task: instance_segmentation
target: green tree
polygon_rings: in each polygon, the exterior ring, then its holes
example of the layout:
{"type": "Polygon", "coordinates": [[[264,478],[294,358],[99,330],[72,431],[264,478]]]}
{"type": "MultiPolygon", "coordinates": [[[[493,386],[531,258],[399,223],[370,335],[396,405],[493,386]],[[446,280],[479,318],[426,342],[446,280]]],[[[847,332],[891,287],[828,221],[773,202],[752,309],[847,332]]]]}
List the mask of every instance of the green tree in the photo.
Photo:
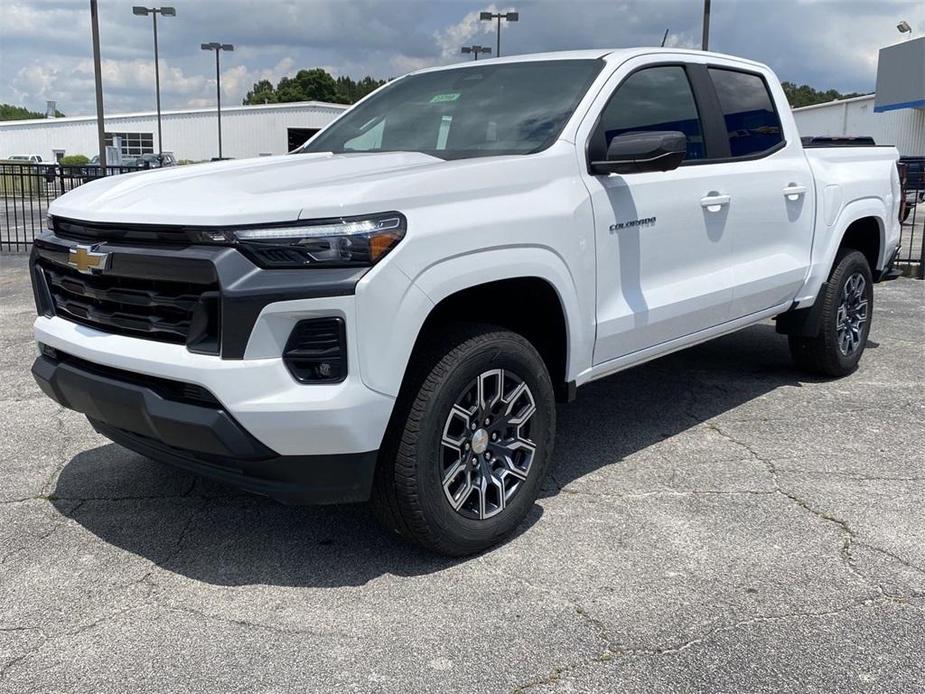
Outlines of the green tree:
{"type": "Polygon", "coordinates": [[[358,81],[354,81],[351,77],[341,77],[337,78],[337,90],[340,103],[350,104],[355,103],[379,87],[385,84],[385,80],[378,80],[369,76],[367,76],[358,81]]]}
{"type": "Polygon", "coordinates": [[[798,85],[792,82],[784,81],[782,86],[789,103],[792,108],[796,108],[861,96],[862,94],[855,92],[843,94],[833,89],[822,91],[816,89],[806,84],[798,85]]]}
{"type": "MultiPolygon", "coordinates": [[[[23,107],[2,103],[0,106],[0,121],[35,119],[45,118],[47,116],[43,113],[31,111],[23,107]]],[[[56,109],[56,117],[64,117],[64,114],[56,109]]]]}
{"type": "Polygon", "coordinates": [[[277,103],[277,95],[272,83],[268,80],[264,79],[259,81],[254,84],[252,89],[246,95],[243,104],[247,105],[273,103],[277,103]]]}
{"type": "Polygon", "coordinates": [[[287,103],[303,101],[319,101],[348,104],[354,103],[386,82],[367,76],[357,82],[347,75],[334,79],[326,70],[319,68],[299,70],[293,77],[286,76],[280,79],[275,88],[269,80],[261,80],[255,83],[243,100],[244,105],[271,103],[287,103]]]}

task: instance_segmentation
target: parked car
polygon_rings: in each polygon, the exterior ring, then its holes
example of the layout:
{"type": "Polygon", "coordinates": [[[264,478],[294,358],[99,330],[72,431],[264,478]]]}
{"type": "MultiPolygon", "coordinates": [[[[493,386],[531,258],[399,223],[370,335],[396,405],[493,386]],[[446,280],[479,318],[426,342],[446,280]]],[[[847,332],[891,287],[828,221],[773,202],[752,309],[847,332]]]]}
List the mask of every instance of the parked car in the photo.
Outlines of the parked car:
{"type": "Polygon", "coordinates": [[[176,165],[176,159],[172,153],[167,152],[160,154],[144,154],[137,158],[135,165],[139,168],[149,169],[154,168],[159,168],[176,165]]]}
{"type": "Polygon", "coordinates": [[[54,163],[52,162],[44,162],[40,154],[22,154],[20,155],[11,155],[6,158],[7,161],[16,162],[36,164],[49,163],[54,163]]]}
{"type": "Polygon", "coordinates": [[[708,52],[644,48],[520,56],[420,71],[391,82],[327,126],[295,154],[155,171],[143,177],[112,177],[86,184],[51,203],[51,229],[36,240],[31,259],[38,313],[34,329],[41,351],[32,372],[43,391],[63,406],[85,413],[98,432],[134,451],[292,504],[370,501],[385,526],[439,553],[459,556],[483,550],[511,534],[532,507],[552,461],[557,401],[570,401],[581,386],[629,367],[774,317],[800,369],[830,377],[848,376],[862,358],[873,315],[873,283],[896,276],[890,266],[899,245],[897,150],[891,147],[802,145],[781,84],[770,69],[756,62],[708,52]]]}

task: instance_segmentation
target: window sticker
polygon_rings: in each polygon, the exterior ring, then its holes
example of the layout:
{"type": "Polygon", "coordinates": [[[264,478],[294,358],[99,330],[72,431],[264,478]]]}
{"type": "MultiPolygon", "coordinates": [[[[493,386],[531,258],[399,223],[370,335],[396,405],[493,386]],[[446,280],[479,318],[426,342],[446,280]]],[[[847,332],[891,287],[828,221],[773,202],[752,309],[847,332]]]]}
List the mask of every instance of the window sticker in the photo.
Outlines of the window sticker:
{"type": "Polygon", "coordinates": [[[460,96],[460,93],[446,93],[435,95],[430,101],[430,103],[441,103],[454,102],[458,100],[460,96]]]}

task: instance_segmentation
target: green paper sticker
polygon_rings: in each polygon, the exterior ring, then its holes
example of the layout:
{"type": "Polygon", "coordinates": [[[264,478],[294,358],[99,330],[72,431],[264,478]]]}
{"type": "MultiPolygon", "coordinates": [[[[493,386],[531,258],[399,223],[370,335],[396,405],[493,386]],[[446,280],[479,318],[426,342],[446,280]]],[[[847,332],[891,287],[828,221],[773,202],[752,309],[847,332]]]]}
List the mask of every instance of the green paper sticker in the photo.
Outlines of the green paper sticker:
{"type": "Polygon", "coordinates": [[[440,103],[453,102],[458,100],[460,96],[460,93],[447,93],[443,94],[439,94],[433,97],[430,101],[430,103],[440,103]]]}

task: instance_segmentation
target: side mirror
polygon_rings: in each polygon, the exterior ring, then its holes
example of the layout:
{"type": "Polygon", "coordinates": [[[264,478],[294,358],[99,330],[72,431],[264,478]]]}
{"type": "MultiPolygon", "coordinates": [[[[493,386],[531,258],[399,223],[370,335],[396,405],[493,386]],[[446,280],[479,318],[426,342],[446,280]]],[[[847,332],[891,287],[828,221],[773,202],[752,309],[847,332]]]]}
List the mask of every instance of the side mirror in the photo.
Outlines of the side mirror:
{"type": "Polygon", "coordinates": [[[677,168],[684,159],[687,149],[687,137],[679,131],[662,131],[660,132],[632,132],[613,137],[608,148],[605,161],[593,161],[590,168],[593,174],[626,173],[637,173],[655,171],[667,171],[677,168]]]}

